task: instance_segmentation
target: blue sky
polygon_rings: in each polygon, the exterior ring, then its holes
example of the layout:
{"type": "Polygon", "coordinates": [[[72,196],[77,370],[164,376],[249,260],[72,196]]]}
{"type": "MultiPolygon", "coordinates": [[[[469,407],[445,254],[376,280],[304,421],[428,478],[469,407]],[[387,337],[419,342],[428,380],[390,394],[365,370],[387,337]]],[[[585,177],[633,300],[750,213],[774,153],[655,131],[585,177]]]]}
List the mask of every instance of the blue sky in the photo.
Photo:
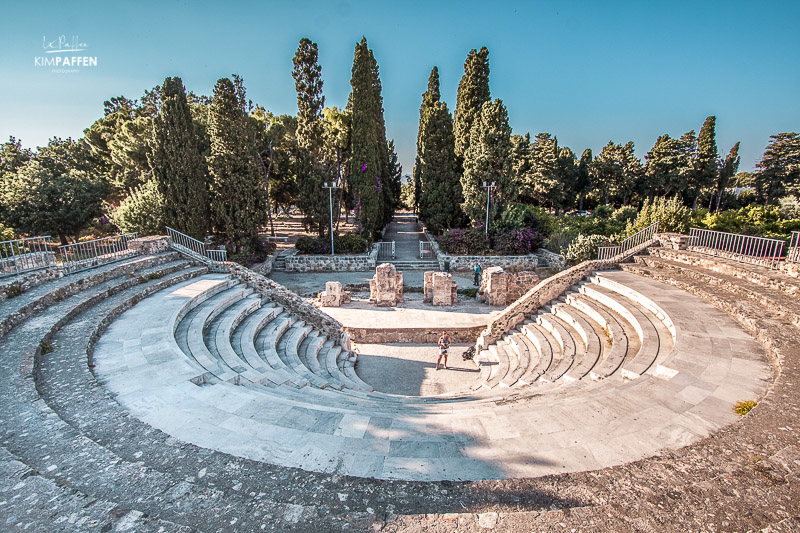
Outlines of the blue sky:
{"type": "Polygon", "coordinates": [[[197,93],[210,94],[216,79],[235,73],[243,75],[250,99],[275,113],[296,113],[296,96],[291,76],[292,58],[300,38],[307,37],[319,44],[326,105],[346,105],[354,45],[364,34],[380,66],[388,137],[395,139],[404,172],[411,173],[420,102],[431,66],[439,66],[443,96],[452,111],[465,57],[471,48],[489,47],[491,96],[505,101],[514,133],[549,131],[578,154],[588,146],[596,153],[610,140],[635,143],[637,156],[643,157],[661,133],[678,136],[690,129],[699,130],[707,114],[717,115],[717,141],[722,156],[737,141],[741,141],[742,170],[751,170],[762,154],[771,133],[800,130],[800,56],[796,38],[800,20],[800,2],[472,2],[397,2],[332,0],[293,2],[20,2],[4,5],[0,22],[0,140],[12,134],[28,146],[44,145],[50,136],[77,136],[103,113],[102,101],[119,94],[135,99],[168,76],[181,75],[186,86],[197,93]],[[86,46],[85,55],[98,57],[98,65],[69,74],[34,65],[34,57],[43,56],[42,38],[55,39],[77,36],[86,46]]]}

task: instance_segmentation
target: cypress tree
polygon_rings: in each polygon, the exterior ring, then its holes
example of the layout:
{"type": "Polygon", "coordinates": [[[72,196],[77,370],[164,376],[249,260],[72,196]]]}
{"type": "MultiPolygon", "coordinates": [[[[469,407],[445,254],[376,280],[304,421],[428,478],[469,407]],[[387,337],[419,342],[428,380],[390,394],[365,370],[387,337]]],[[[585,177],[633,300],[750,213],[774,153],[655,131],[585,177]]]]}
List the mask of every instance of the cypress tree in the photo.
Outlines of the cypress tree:
{"type": "Polygon", "coordinates": [[[496,188],[492,194],[489,218],[490,222],[500,214],[500,206],[511,204],[516,198],[517,194],[512,178],[512,158],[511,129],[508,123],[507,110],[500,99],[484,103],[480,113],[476,118],[472,126],[469,147],[464,160],[464,173],[461,179],[464,200],[461,208],[474,224],[484,220],[486,205],[486,190],[482,188],[483,182],[495,182],[496,188]]]}
{"type": "Polygon", "coordinates": [[[391,190],[391,195],[394,203],[392,205],[393,210],[400,206],[401,191],[402,183],[402,166],[399,162],[394,143],[394,140],[390,140],[387,146],[387,150],[389,158],[388,163],[388,183],[391,190]]]}
{"type": "Polygon", "coordinates": [[[717,182],[717,176],[719,168],[719,158],[715,135],[715,125],[716,117],[712,115],[706,118],[701,128],[697,138],[697,157],[695,175],[695,182],[694,201],[696,201],[702,189],[714,186],[717,182]]]}
{"type": "Polygon", "coordinates": [[[363,38],[355,47],[351,81],[352,90],[348,106],[352,114],[350,187],[356,203],[356,213],[365,234],[371,237],[390,220],[393,207],[391,187],[386,182],[389,163],[382,104],[381,87],[377,63],[367,45],[367,39],[363,38]]]}
{"type": "Polygon", "coordinates": [[[211,143],[209,160],[212,199],[211,210],[215,228],[224,234],[235,252],[255,246],[259,228],[266,218],[266,192],[263,177],[258,165],[254,132],[246,108],[245,92],[240,78],[235,76],[233,81],[227,78],[219,79],[215,86],[210,112],[209,134],[211,143]]]}
{"type": "Polygon", "coordinates": [[[716,211],[720,213],[721,207],[721,199],[725,188],[727,187],[730,180],[738,171],[740,160],[740,156],[738,155],[740,143],[738,141],[731,149],[729,153],[720,165],[718,176],[718,181],[716,189],[716,193],[712,198],[709,204],[709,211],[711,207],[711,202],[716,196],[716,211]]]}
{"type": "Polygon", "coordinates": [[[328,177],[322,162],[323,134],[322,114],[324,109],[323,82],[321,75],[321,67],[318,62],[318,45],[304,37],[300,42],[293,60],[293,76],[297,93],[298,116],[297,129],[297,139],[299,151],[297,159],[297,176],[299,193],[296,203],[304,215],[303,222],[307,229],[316,229],[320,236],[324,234],[329,218],[328,194],[323,184],[328,177]]]}
{"type": "Polygon", "coordinates": [[[159,112],[154,118],[149,152],[147,156],[158,190],[163,199],[163,219],[165,224],[202,241],[208,228],[208,197],[206,185],[206,162],[200,151],[194,125],[182,80],[178,77],[168,78],[164,81],[161,92],[161,104],[159,112]]]}
{"type": "Polygon", "coordinates": [[[471,140],[471,130],[473,124],[481,113],[482,107],[485,102],[490,101],[488,50],[485,46],[478,51],[472,49],[469,53],[464,66],[464,74],[458,87],[456,106],[454,117],[455,153],[461,163],[465,159],[471,140]]]}
{"type": "Polygon", "coordinates": [[[459,205],[463,201],[460,181],[457,170],[454,148],[453,122],[445,102],[434,101],[425,111],[420,124],[421,145],[418,154],[419,163],[418,168],[422,190],[419,195],[419,211],[422,218],[431,229],[436,232],[460,225],[463,216],[459,205]]]}
{"type": "Polygon", "coordinates": [[[578,173],[575,186],[575,191],[578,196],[578,209],[583,211],[585,197],[592,187],[592,181],[593,168],[592,163],[593,157],[591,148],[586,148],[582,154],[578,166],[578,173]]]}
{"type": "Polygon", "coordinates": [[[423,118],[427,110],[431,108],[433,104],[440,100],[439,80],[438,69],[435,65],[430,72],[427,90],[422,95],[423,99],[420,108],[420,118],[416,148],[416,152],[415,163],[413,171],[414,189],[414,207],[418,210],[420,201],[420,195],[422,188],[420,178],[420,158],[423,129],[423,118]]]}

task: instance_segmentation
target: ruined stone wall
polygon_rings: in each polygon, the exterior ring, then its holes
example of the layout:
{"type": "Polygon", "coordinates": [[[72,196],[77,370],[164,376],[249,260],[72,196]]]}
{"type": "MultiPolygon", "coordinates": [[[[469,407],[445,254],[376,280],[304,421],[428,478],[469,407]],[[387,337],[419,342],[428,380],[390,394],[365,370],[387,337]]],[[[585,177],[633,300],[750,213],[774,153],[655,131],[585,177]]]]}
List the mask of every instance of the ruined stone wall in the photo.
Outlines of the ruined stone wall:
{"type": "Polygon", "coordinates": [[[228,262],[224,264],[227,271],[235,278],[242,282],[246,283],[267,299],[279,304],[288,311],[311,325],[327,337],[338,342],[343,349],[350,350],[350,340],[341,323],[317,308],[287,288],[244,267],[235,263],[228,262]]]}
{"type": "Polygon", "coordinates": [[[611,269],[616,267],[616,261],[595,260],[581,263],[544,280],[540,282],[520,298],[510,305],[489,323],[480,336],[476,344],[476,349],[479,351],[488,347],[525,320],[527,316],[552,300],[558,298],[573,285],[583,279],[594,271],[611,269]]]}
{"type": "Polygon", "coordinates": [[[660,243],[661,246],[665,248],[680,250],[686,250],[688,246],[689,236],[678,233],[659,233],[655,235],[655,240],[660,243]]]}
{"type": "Polygon", "coordinates": [[[154,235],[152,236],[139,237],[128,242],[128,248],[142,255],[152,255],[168,251],[170,248],[171,240],[169,236],[163,235],[154,235]]]}
{"type": "Polygon", "coordinates": [[[490,267],[482,272],[481,283],[478,293],[478,299],[490,305],[499,306],[506,306],[517,300],[540,281],[539,277],[534,271],[507,272],[501,267],[490,267]]]}
{"type": "MultiPolygon", "coordinates": [[[[436,346],[443,329],[447,330],[453,343],[474,343],[484,328],[483,326],[456,328],[366,328],[344,327],[353,342],[364,343],[374,343],[378,344],[385,343],[431,343],[431,354],[437,353],[436,346]]],[[[450,349],[450,355],[460,355],[466,348],[459,347],[450,349]]]]}

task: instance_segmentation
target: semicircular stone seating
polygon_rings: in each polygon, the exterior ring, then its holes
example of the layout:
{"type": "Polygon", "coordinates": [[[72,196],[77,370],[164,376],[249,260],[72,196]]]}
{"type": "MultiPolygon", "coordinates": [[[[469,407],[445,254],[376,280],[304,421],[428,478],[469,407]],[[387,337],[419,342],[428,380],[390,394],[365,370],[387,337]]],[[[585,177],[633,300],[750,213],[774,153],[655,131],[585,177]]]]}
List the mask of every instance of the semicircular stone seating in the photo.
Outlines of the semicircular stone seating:
{"type": "MultiPolygon", "coordinates": [[[[35,483],[20,481],[12,489],[44,518],[28,517],[28,524],[47,530],[50,516],[64,516],[64,528],[112,524],[144,531],[206,529],[207,524],[238,524],[242,530],[259,530],[264,518],[280,516],[289,524],[330,524],[331,517],[347,517],[348,523],[372,524],[367,510],[360,519],[349,514],[348,490],[327,474],[410,481],[505,479],[590,470],[619,465],[698,441],[735,420],[731,406],[740,399],[761,397],[772,374],[756,342],[724,313],[681,290],[622,271],[596,273],[529,318],[476,358],[481,367],[481,386],[461,394],[435,397],[406,397],[376,392],[357,375],[357,358],[298,317],[227,274],[214,273],[173,253],[130,259],[65,278],[32,284],[0,307],[0,403],[0,466],[35,478],[35,483]],[[317,506],[316,491],[340,492],[339,500],[324,504],[325,512],[311,515],[304,510],[317,506]],[[285,480],[310,480],[317,489],[282,495],[281,489],[285,480]]],[[[412,485],[419,499],[406,510],[432,512],[438,486],[412,485]]],[[[467,505],[480,505],[485,494],[452,488],[467,505]]],[[[0,516],[8,500],[0,485],[0,516]]]]}

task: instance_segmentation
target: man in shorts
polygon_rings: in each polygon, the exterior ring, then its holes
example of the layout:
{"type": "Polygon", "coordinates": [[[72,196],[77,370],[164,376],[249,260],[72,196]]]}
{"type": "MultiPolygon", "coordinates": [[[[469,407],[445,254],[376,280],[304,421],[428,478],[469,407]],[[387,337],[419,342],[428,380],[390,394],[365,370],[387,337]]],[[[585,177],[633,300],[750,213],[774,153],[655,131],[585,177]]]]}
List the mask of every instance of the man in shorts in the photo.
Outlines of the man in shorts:
{"type": "Polygon", "coordinates": [[[443,356],[444,360],[444,369],[447,369],[447,361],[448,349],[451,343],[451,339],[445,330],[443,332],[438,341],[439,353],[436,366],[436,370],[440,369],[438,368],[443,356]]]}

